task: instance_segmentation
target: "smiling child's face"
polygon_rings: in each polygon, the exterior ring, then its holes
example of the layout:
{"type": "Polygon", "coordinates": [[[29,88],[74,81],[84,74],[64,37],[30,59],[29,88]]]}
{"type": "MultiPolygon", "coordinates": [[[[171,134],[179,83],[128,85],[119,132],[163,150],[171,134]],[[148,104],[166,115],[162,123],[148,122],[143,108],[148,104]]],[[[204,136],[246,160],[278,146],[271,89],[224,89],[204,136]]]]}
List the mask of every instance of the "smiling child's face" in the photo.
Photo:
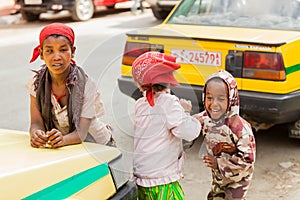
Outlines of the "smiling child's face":
{"type": "Polygon", "coordinates": [[[206,87],[205,100],[205,106],[207,111],[210,115],[210,117],[214,120],[218,120],[224,115],[227,110],[228,104],[228,90],[226,84],[220,79],[213,79],[208,82],[208,83],[206,87]]]}

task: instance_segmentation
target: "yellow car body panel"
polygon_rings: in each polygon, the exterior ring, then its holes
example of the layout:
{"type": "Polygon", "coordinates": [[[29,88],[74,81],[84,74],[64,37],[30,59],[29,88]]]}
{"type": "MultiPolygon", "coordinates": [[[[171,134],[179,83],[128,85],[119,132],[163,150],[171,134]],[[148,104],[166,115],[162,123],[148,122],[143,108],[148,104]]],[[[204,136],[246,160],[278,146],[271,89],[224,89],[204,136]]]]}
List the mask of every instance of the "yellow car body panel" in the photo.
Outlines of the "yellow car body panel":
{"type": "MultiPolygon", "coordinates": [[[[268,52],[275,52],[282,53],[287,70],[292,67],[300,64],[300,58],[297,52],[300,45],[300,32],[292,31],[249,29],[242,28],[212,27],[181,25],[175,25],[163,24],[152,28],[139,30],[133,34],[144,36],[138,37],[139,36],[132,37],[130,32],[126,42],[143,42],[151,44],[160,44],[164,45],[164,52],[171,55],[172,49],[200,50],[215,52],[220,52],[222,56],[221,65],[216,67],[201,65],[193,65],[181,63],[181,67],[176,75],[177,80],[181,83],[186,84],[199,85],[203,86],[207,77],[218,70],[225,69],[225,57],[228,53],[228,50],[240,50],[268,52]],[[278,48],[278,44],[284,44],[278,48]]],[[[300,75],[300,71],[287,74],[285,82],[271,81],[252,79],[237,79],[239,89],[272,93],[283,94],[291,92],[300,89],[297,79],[300,75]]],[[[123,65],[121,71],[123,76],[131,76],[131,66],[123,65]]]]}
{"type": "Polygon", "coordinates": [[[3,199],[36,199],[37,195],[41,199],[59,199],[62,193],[74,193],[72,194],[66,194],[67,199],[107,199],[116,193],[116,191],[113,180],[106,163],[120,156],[120,152],[118,149],[101,145],[90,143],[84,143],[76,145],[71,145],[56,149],[42,148],[31,148],[28,133],[12,130],[0,129],[0,138],[1,142],[0,151],[0,155],[2,162],[1,166],[0,185],[0,194],[3,199]],[[94,180],[89,180],[88,173],[100,176],[94,180]],[[75,190],[72,192],[69,190],[75,190]]]}
{"type": "Polygon", "coordinates": [[[69,198],[72,199],[79,199],[77,200],[85,199],[89,200],[96,199],[106,199],[111,196],[117,191],[113,190],[114,186],[114,184],[112,181],[111,175],[106,175],[98,181],[97,181],[88,187],[85,188],[80,191],[74,195],[69,198]],[[101,190],[98,189],[101,188],[101,190]]]}

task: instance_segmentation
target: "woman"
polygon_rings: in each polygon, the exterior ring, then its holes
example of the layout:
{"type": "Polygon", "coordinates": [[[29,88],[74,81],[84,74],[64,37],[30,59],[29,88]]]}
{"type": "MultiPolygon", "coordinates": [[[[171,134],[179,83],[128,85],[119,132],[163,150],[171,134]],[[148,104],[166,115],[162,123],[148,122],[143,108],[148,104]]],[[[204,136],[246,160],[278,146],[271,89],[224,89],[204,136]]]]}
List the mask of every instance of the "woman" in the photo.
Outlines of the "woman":
{"type": "Polygon", "coordinates": [[[97,89],[95,82],[77,65],[73,59],[75,51],[74,41],[75,37],[74,32],[70,27],[60,23],[55,23],[45,26],[40,33],[39,39],[40,43],[34,50],[31,62],[35,61],[39,56],[45,63],[31,80],[28,86],[30,93],[30,113],[31,117],[30,130],[31,146],[36,148],[48,146],[54,148],[80,143],[85,140],[92,141],[102,144],[113,145],[113,141],[111,133],[111,128],[100,121],[98,118],[104,114],[104,110],[99,91],[97,89]]]}

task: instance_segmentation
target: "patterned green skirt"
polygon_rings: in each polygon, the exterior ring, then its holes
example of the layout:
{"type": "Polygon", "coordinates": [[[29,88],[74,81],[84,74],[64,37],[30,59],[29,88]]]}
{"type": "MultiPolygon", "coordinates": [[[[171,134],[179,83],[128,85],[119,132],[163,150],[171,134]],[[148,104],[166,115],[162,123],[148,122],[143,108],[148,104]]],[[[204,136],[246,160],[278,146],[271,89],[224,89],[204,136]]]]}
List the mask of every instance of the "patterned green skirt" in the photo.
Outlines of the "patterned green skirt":
{"type": "Polygon", "coordinates": [[[167,184],[151,187],[146,187],[138,186],[138,199],[141,200],[185,200],[185,196],[181,186],[178,181],[167,184]]]}

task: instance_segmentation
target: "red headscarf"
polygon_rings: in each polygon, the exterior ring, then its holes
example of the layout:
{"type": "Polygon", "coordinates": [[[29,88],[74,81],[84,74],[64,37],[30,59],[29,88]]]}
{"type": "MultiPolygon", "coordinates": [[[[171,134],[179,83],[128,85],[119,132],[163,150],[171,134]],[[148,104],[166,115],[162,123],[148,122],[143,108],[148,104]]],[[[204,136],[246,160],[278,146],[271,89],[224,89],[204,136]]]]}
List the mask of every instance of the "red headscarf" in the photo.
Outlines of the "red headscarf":
{"type": "MultiPolygon", "coordinates": [[[[169,83],[173,86],[177,86],[178,82],[173,75],[173,71],[174,71],[180,68],[180,65],[176,61],[176,57],[162,53],[158,52],[146,52],[138,57],[132,64],[132,74],[135,81],[140,85],[152,86],[153,84],[164,83],[169,83]]],[[[154,107],[154,93],[150,86],[146,93],[146,97],[150,105],[154,107]]]]}
{"type": "MultiPolygon", "coordinates": [[[[36,60],[39,56],[40,55],[38,49],[43,46],[42,45],[43,41],[49,36],[55,34],[63,35],[64,36],[69,39],[70,43],[73,45],[74,45],[75,35],[73,29],[66,25],[61,23],[53,23],[46,26],[42,29],[40,33],[39,40],[40,44],[34,48],[33,54],[31,59],[30,62],[30,63],[36,60]]],[[[74,64],[75,64],[75,61],[73,60],[70,61],[74,64]]]]}

